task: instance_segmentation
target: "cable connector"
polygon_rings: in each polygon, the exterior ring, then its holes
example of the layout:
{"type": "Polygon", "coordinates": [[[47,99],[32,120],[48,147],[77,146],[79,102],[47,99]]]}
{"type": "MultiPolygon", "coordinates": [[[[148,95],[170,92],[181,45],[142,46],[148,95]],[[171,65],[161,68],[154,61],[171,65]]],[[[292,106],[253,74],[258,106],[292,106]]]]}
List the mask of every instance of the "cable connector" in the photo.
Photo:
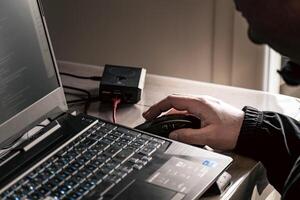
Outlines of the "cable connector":
{"type": "Polygon", "coordinates": [[[113,107],[113,112],[112,117],[113,123],[116,123],[116,114],[118,106],[121,102],[121,99],[119,97],[115,97],[112,99],[113,107]]]}

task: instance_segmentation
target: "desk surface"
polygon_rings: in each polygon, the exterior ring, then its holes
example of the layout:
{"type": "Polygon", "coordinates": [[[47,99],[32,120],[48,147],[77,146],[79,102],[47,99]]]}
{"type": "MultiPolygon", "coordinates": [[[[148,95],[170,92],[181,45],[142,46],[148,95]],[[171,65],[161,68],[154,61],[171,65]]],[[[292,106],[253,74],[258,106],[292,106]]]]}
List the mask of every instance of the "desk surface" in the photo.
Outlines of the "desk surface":
{"type": "MultiPolygon", "coordinates": [[[[126,126],[133,127],[143,122],[142,114],[147,108],[168,95],[173,94],[204,95],[209,95],[223,100],[239,108],[248,105],[264,110],[276,111],[298,119],[300,118],[300,104],[298,100],[294,98],[282,95],[271,94],[264,92],[232,87],[187,80],[162,76],[147,74],[146,79],[145,86],[141,101],[134,105],[120,106],[117,113],[117,122],[126,126]]],[[[253,189],[255,185],[262,189],[267,183],[264,169],[260,163],[238,155],[230,154],[234,159],[233,165],[227,170],[232,176],[232,184],[225,193],[220,196],[210,197],[205,199],[250,199],[253,189]]],[[[103,67],[61,62],[59,65],[60,71],[89,76],[96,75],[101,76],[103,67]]],[[[94,81],[73,79],[74,78],[62,76],[62,80],[65,85],[77,87],[91,91],[97,96],[99,83],[94,81]]],[[[108,105],[102,105],[98,102],[91,104],[88,114],[94,116],[110,121],[112,116],[111,109],[108,105]]]]}

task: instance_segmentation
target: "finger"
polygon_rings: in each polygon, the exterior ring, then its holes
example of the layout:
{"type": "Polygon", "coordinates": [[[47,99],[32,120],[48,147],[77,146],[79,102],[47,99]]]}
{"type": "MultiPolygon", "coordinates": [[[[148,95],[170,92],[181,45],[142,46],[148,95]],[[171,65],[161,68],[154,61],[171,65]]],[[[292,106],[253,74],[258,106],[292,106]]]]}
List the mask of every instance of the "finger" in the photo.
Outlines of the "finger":
{"type": "Polygon", "coordinates": [[[207,126],[200,129],[189,129],[191,128],[183,129],[179,129],[172,132],[171,133],[169,136],[170,140],[171,139],[185,143],[191,144],[202,145],[208,145],[207,142],[208,142],[207,137],[210,132],[211,132],[211,127],[209,126],[207,126]]]}
{"type": "Polygon", "coordinates": [[[196,114],[196,115],[202,112],[205,112],[206,108],[201,98],[197,99],[188,97],[186,97],[171,95],[149,108],[143,115],[144,118],[149,120],[154,118],[158,116],[163,112],[167,111],[172,108],[174,108],[180,111],[188,111],[189,113],[196,114]]]}
{"type": "Polygon", "coordinates": [[[169,110],[166,114],[166,115],[179,114],[183,114],[185,115],[190,114],[186,111],[180,111],[173,108],[169,110]]]}

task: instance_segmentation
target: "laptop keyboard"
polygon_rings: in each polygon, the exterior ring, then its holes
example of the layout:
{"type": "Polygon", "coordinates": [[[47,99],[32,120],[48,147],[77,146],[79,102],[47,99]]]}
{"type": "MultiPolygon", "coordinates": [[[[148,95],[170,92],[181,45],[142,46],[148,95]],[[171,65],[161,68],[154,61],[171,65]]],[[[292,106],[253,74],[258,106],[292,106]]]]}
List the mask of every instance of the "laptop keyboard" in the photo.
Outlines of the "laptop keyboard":
{"type": "Polygon", "coordinates": [[[1,199],[44,199],[48,197],[51,199],[81,199],[88,193],[94,189],[98,191],[100,199],[114,186],[131,173],[136,170],[140,170],[152,160],[151,156],[165,141],[147,135],[143,135],[137,132],[107,123],[99,122],[82,134],[57,153],[14,184],[0,195],[1,199]]]}

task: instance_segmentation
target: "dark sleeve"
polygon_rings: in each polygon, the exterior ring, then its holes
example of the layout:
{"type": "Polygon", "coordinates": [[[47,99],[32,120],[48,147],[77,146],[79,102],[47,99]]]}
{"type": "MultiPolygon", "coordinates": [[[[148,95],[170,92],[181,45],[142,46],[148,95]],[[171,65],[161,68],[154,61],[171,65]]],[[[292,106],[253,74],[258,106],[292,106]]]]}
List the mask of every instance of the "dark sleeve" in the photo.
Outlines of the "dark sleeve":
{"type": "Polygon", "coordinates": [[[285,182],[300,153],[300,123],[294,119],[278,113],[272,112],[263,112],[251,107],[244,107],[245,116],[235,151],[239,154],[249,157],[262,162],[265,167],[266,168],[269,182],[281,193],[285,182]]]}

